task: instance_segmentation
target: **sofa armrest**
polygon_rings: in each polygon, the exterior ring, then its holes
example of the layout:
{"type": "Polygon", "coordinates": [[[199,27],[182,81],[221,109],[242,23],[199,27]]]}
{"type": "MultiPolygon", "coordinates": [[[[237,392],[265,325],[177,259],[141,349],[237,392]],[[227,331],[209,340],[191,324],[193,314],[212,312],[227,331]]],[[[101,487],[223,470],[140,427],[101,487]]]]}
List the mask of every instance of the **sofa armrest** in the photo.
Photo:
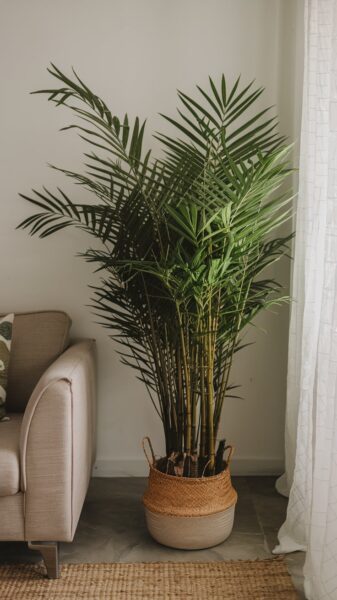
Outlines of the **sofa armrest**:
{"type": "Polygon", "coordinates": [[[89,482],[95,451],[95,423],[96,419],[95,394],[95,371],[94,350],[95,344],[93,340],[84,340],[71,346],[49,367],[39,381],[31,396],[26,408],[22,423],[20,445],[21,473],[21,487],[25,495],[25,538],[30,541],[39,540],[71,541],[74,535],[89,482]]]}

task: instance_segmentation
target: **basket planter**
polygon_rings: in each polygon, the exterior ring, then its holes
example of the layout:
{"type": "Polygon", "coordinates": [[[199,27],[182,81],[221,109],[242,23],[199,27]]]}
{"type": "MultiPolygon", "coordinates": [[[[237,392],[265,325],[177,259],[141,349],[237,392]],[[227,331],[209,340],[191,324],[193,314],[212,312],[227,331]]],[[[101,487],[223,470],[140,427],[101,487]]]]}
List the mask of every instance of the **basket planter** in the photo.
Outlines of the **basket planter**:
{"type": "Polygon", "coordinates": [[[199,549],[211,547],[219,544],[226,540],[232,531],[237,494],[231,483],[229,463],[224,471],[214,476],[194,478],[172,476],[157,470],[154,462],[151,463],[147,489],[144,495],[143,500],[148,530],[153,538],[163,545],[179,549],[199,549]]]}

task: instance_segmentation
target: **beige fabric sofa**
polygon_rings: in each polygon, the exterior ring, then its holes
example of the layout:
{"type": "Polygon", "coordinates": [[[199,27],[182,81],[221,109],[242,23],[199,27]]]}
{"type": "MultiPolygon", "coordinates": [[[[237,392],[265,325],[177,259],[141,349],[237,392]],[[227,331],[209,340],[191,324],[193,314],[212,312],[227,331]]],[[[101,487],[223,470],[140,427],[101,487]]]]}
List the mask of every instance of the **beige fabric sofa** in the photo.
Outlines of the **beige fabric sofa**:
{"type": "Polygon", "coordinates": [[[28,541],[30,547],[39,549],[44,557],[50,578],[58,576],[58,541],[71,542],[74,536],[88,486],[94,458],[95,446],[95,381],[94,340],[83,340],[69,345],[70,318],[64,313],[57,311],[15,314],[10,360],[7,405],[11,420],[0,423],[0,540],[28,541]]]}

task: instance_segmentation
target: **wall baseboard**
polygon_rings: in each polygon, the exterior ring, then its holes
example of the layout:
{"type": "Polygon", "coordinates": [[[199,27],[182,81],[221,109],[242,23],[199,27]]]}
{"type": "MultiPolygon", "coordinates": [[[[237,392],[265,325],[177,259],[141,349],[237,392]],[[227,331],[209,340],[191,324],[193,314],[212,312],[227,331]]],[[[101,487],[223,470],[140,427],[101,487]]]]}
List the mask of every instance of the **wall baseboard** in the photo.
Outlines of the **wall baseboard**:
{"type": "MultiPolygon", "coordinates": [[[[141,458],[133,459],[98,459],[95,464],[93,470],[93,477],[144,477],[148,475],[148,468],[145,460],[141,458]]],[[[231,464],[231,471],[232,475],[243,476],[253,476],[280,475],[284,469],[284,460],[281,458],[241,457],[235,457],[231,464]]]]}

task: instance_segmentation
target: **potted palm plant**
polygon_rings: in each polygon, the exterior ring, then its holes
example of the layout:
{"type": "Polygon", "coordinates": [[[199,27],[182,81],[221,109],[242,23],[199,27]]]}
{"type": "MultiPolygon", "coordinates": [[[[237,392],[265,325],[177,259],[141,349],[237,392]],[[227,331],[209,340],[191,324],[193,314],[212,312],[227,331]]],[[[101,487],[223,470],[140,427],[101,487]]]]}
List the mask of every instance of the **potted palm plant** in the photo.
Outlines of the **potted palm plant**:
{"type": "Polygon", "coordinates": [[[80,173],[58,168],[61,172],[93,195],[93,203],[71,200],[63,191],[52,192],[46,189],[22,196],[36,207],[36,212],[19,226],[43,238],[69,226],[80,227],[98,240],[99,245],[84,252],[83,257],[103,273],[101,284],[93,290],[93,304],[104,325],[111,330],[111,337],[122,344],[121,361],[136,369],[162,422],[167,454],[157,460],[151,448],[149,485],[144,497],[148,527],[154,538],[167,545],[182,548],[202,548],[224,541],[231,532],[237,495],[231,484],[229,466],[232,449],[217,437],[225,398],[236,393],[229,379],[233,357],[242,346],[239,335],[260,311],[284,300],[278,282],[260,274],[286,253],[290,236],[276,233],[290,214],[290,193],[278,191],[289,172],[288,151],[284,138],[278,134],[276,120],[265,110],[254,111],[254,105],[264,90],[251,84],[241,88],[239,78],[229,90],[224,75],[217,86],[210,77],[208,89],[198,88],[199,100],[179,91],[179,118],[164,117],[175,130],[174,134],[156,134],[163,147],[162,157],[153,160],[151,152],[142,150],[145,122],[115,116],[103,101],[84,84],[74,71],[70,78],[53,65],[48,71],[58,82],[56,87],[39,91],[57,106],[66,107],[75,115],[76,121],[63,129],[75,129],[91,149],[84,156],[85,169],[80,173]]]}

